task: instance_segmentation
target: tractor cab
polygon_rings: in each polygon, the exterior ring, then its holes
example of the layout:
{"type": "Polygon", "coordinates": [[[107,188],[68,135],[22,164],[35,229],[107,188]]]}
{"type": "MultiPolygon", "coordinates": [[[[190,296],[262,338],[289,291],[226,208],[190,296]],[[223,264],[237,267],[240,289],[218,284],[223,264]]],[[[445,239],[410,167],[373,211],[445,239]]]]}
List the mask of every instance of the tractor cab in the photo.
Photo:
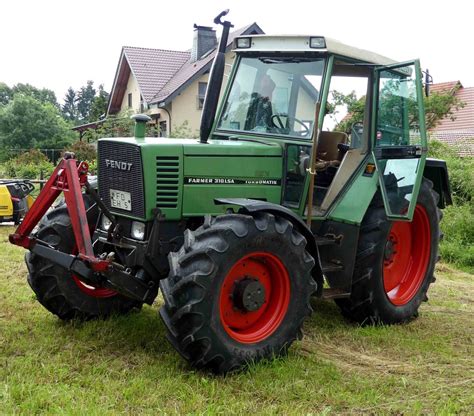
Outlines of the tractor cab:
{"type": "Polygon", "coordinates": [[[237,57],[220,110],[217,114],[212,137],[234,140],[261,140],[280,143],[283,149],[285,162],[282,204],[306,216],[308,179],[313,144],[316,148],[314,168],[315,172],[312,207],[312,217],[325,218],[347,185],[362,175],[369,178],[375,170],[375,164],[384,172],[380,182],[387,205],[387,214],[393,218],[412,219],[413,203],[408,210],[391,191],[394,187],[403,188],[404,199],[415,201],[425,162],[426,142],[420,65],[417,60],[399,64],[383,56],[346,45],[332,39],[318,36],[277,36],[257,35],[236,38],[234,47],[237,57]],[[348,97],[352,99],[351,112],[339,114],[340,107],[347,103],[348,97]],[[321,106],[317,115],[315,110],[317,102],[321,106]]]}

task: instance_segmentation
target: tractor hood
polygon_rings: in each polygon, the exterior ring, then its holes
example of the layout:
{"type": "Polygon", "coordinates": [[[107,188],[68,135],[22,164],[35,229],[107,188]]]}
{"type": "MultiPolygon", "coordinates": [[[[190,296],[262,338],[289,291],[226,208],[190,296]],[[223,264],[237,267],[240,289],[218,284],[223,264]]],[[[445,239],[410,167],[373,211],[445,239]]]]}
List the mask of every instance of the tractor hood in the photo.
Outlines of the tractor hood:
{"type": "Polygon", "coordinates": [[[238,140],[211,140],[205,144],[193,139],[147,138],[116,138],[98,140],[99,193],[103,201],[115,214],[132,218],[151,220],[154,208],[159,208],[168,220],[178,220],[185,217],[224,213],[227,207],[213,204],[215,198],[252,198],[278,203],[281,195],[282,161],[283,150],[281,144],[262,141],[238,140]],[[114,195],[118,195],[128,201],[125,209],[114,207],[114,195]]]}
{"type": "Polygon", "coordinates": [[[126,138],[101,139],[100,142],[104,141],[120,143],[127,143],[147,149],[152,148],[168,148],[172,147],[177,148],[181,147],[184,155],[218,155],[265,156],[281,156],[282,152],[282,147],[278,144],[273,142],[240,140],[209,140],[209,142],[204,144],[195,139],[169,138],[156,138],[148,137],[141,139],[128,137],[126,138]]]}

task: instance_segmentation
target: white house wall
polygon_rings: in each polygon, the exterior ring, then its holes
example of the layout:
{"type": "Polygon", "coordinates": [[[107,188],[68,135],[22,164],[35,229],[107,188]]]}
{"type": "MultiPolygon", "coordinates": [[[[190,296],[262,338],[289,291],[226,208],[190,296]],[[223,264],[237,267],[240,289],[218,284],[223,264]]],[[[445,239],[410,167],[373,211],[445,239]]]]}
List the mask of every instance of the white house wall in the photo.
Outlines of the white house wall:
{"type": "MultiPolygon", "coordinates": [[[[198,109],[198,89],[199,82],[208,82],[209,74],[205,74],[194,81],[173,100],[172,105],[172,130],[176,129],[183,125],[187,121],[187,128],[191,131],[194,136],[198,135],[202,110],[198,109]]],[[[226,54],[226,63],[225,74],[223,84],[221,91],[221,98],[224,93],[230,71],[235,58],[235,54],[230,52],[226,54]]]]}
{"type": "Polygon", "coordinates": [[[128,94],[131,93],[132,95],[132,109],[131,107],[132,112],[136,113],[140,112],[140,93],[138,84],[134,75],[130,72],[129,78],[127,84],[127,85],[122,101],[121,107],[121,111],[129,111],[128,100],[128,94]]]}

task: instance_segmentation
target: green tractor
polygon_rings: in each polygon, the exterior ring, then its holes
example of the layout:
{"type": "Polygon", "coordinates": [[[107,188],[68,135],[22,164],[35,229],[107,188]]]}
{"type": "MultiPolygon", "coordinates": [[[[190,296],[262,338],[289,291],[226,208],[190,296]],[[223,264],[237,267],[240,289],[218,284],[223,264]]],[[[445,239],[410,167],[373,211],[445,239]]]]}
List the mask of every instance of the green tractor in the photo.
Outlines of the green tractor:
{"type": "Polygon", "coordinates": [[[225,90],[221,93],[225,48],[231,23],[221,20],[225,12],[214,20],[224,28],[211,72],[202,116],[199,140],[144,137],[147,115],[136,115],[135,137],[98,140],[98,187],[88,181],[88,165],[66,154],[10,241],[27,249],[28,282],[42,305],[63,320],[96,318],[125,313],[154,302],[160,289],[165,302],[159,311],[172,346],[195,367],[224,373],[250,363],[284,354],[296,338],[301,338],[304,319],[312,313],[311,297],[333,298],[346,318],[364,324],[397,324],[416,318],[421,303],[426,300],[438,256],[440,209],[451,202],[446,162],[428,159],[423,98],[422,73],[418,60],[398,63],[377,54],[349,46],[322,36],[244,36],[234,40],[236,59],[225,90]],[[366,86],[363,123],[355,123],[349,131],[327,130],[328,97],[334,81],[360,79],[366,86]],[[64,202],[50,209],[62,192],[64,202]]]}

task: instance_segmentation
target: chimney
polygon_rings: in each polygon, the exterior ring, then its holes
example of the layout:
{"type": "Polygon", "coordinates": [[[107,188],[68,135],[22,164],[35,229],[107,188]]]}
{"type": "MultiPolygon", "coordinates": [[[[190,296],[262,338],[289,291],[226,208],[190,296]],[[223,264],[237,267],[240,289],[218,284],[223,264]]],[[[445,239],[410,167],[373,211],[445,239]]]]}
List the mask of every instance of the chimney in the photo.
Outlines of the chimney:
{"type": "Polygon", "coordinates": [[[199,60],[204,55],[208,52],[213,49],[217,46],[217,39],[215,30],[211,27],[203,26],[199,26],[194,23],[194,29],[193,46],[191,54],[191,58],[192,62],[199,60]]]}

